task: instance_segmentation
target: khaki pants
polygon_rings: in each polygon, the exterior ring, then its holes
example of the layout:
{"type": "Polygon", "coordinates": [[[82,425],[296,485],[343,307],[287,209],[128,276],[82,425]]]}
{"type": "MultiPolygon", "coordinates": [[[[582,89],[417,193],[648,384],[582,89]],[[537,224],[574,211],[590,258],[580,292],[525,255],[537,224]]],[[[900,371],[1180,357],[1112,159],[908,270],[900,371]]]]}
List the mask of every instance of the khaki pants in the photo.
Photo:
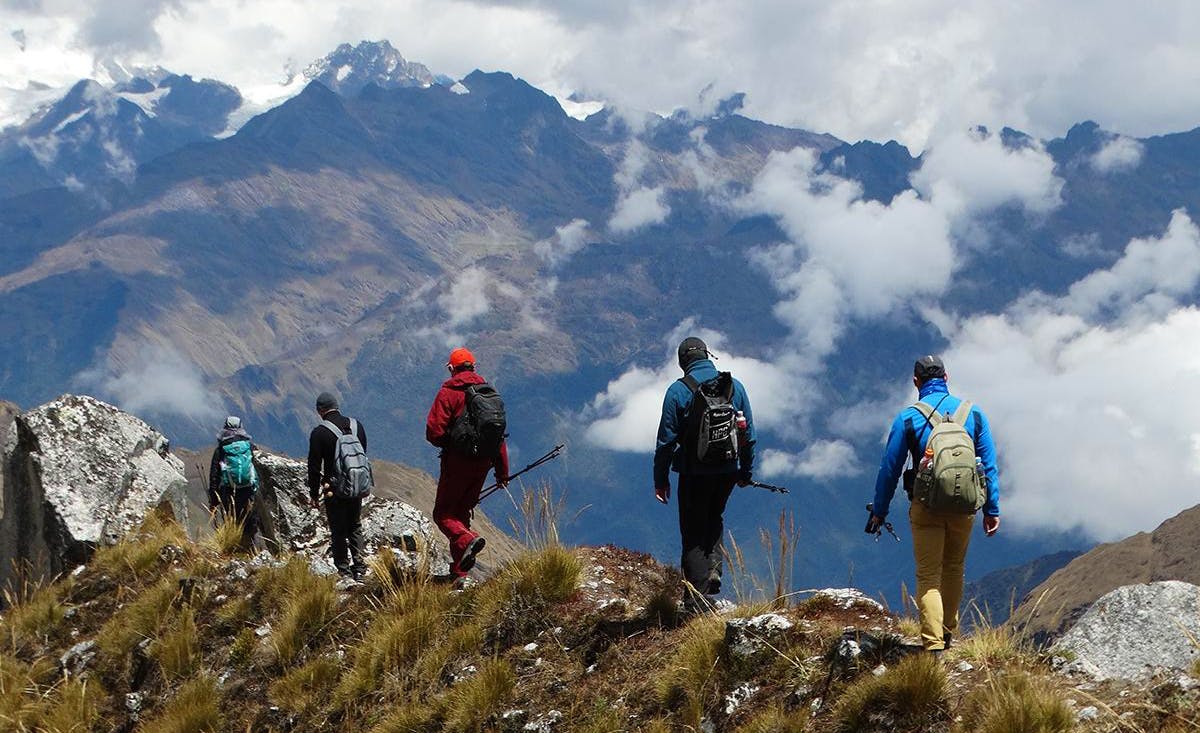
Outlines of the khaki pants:
{"type": "Polygon", "coordinates": [[[973,525],[974,515],[935,513],[915,501],[911,506],[910,515],[917,579],[916,599],[920,615],[922,642],[926,650],[939,650],[944,648],[944,634],[957,632],[964,579],[964,564],[973,525]]]}

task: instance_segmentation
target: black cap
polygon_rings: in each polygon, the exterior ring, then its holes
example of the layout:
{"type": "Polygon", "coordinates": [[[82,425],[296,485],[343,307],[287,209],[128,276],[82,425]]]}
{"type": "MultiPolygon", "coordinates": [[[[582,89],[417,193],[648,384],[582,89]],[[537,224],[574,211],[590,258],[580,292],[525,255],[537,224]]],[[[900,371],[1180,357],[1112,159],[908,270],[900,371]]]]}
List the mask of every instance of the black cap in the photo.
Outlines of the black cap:
{"type": "Polygon", "coordinates": [[[337,410],[339,406],[337,398],[330,392],[321,392],[316,399],[316,407],[318,411],[337,410]]]}
{"type": "Polygon", "coordinates": [[[680,369],[686,369],[688,365],[694,361],[701,359],[708,358],[709,354],[706,344],[699,338],[695,337],[687,337],[680,344],[678,348],[678,358],[680,369]]]}
{"type": "Polygon", "coordinates": [[[940,357],[933,355],[926,355],[919,358],[914,365],[914,376],[922,381],[935,378],[945,378],[946,374],[944,364],[940,357]]]}

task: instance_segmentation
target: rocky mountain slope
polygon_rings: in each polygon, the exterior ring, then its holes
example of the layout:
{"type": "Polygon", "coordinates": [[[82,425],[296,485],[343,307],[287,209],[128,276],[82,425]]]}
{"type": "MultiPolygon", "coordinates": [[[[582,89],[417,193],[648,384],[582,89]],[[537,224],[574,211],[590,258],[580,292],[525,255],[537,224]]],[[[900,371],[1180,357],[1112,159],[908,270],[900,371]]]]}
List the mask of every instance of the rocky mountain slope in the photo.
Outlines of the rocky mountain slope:
{"type": "Polygon", "coordinates": [[[1121,586],[1166,581],[1181,581],[1200,585],[1200,505],[1187,510],[1165,521],[1152,532],[1142,532],[1118,542],[1102,544],[1076,558],[1030,591],[1013,614],[1013,622],[1032,638],[1041,641],[1054,638],[1072,626],[1098,598],[1121,586]]]}
{"type": "Polygon", "coordinates": [[[965,585],[963,597],[967,608],[971,609],[967,620],[973,624],[980,613],[989,624],[1001,624],[1007,621],[1012,613],[1027,595],[1052,574],[1065,566],[1082,553],[1072,549],[1040,557],[1015,567],[993,571],[965,585]]]}

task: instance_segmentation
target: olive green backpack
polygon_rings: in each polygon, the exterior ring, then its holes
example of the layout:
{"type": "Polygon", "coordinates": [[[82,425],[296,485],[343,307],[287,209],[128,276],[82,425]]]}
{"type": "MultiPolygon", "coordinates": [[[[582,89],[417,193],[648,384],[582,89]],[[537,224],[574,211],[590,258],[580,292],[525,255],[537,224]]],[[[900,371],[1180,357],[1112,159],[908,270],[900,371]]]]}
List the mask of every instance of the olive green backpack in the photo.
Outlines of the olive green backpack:
{"type": "Polygon", "coordinates": [[[932,511],[961,514],[973,514],[983,507],[986,496],[985,481],[976,459],[974,440],[964,427],[973,405],[964,400],[952,416],[947,412],[944,416],[936,412],[935,408],[923,402],[918,402],[913,405],[932,425],[933,429],[926,444],[927,454],[932,448],[932,460],[927,463],[923,462],[916,474],[913,489],[913,498],[932,511]]]}

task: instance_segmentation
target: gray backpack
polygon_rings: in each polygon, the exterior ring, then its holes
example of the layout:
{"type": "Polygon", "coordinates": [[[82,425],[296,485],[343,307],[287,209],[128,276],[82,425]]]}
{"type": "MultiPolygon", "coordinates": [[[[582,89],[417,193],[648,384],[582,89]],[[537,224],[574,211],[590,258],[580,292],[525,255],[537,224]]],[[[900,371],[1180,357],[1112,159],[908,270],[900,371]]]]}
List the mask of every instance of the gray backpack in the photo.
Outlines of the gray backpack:
{"type": "Polygon", "coordinates": [[[921,460],[916,474],[913,487],[913,498],[932,511],[961,514],[973,514],[983,507],[986,496],[986,483],[976,457],[974,440],[964,427],[972,407],[971,402],[963,401],[952,416],[948,413],[944,416],[937,413],[935,408],[923,402],[918,402],[913,405],[932,425],[933,429],[926,444],[926,455],[932,454],[931,460],[921,460]]]}
{"type": "Polygon", "coordinates": [[[343,433],[341,429],[330,421],[322,421],[323,425],[334,433],[337,438],[335,449],[335,465],[338,471],[331,485],[335,497],[352,499],[367,497],[374,485],[371,465],[363,447],[357,436],[357,422],[351,418],[349,433],[343,433]]]}

